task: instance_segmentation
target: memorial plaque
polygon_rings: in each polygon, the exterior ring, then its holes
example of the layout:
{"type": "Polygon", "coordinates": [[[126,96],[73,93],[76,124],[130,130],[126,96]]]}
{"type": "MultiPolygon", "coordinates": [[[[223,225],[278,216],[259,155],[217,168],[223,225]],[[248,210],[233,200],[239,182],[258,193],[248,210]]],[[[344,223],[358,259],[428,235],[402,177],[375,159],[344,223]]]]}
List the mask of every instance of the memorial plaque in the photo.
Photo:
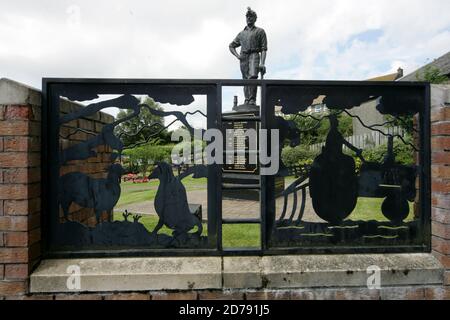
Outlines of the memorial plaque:
{"type": "MultiPolygon", "coordinates": [[[[251,149],[251,145],[249,137],[245,135],[245,130],[253,129],[258,136],[259,124],[257,121],[223,121],[223,132],[225,139],[225,162],[223,166],[223,172],[228,172],[253,174],[257,174],[259,173],[257,149],[251,149]],[[233,136],[228,137],[226,133],[227,128],[235,130],[233,136]],[[243,154],[237,152],[238,150],[245,153],[243,154]],[[250,156],[254,155],[252,162],[250,156]]],[[[256,148],[258,147],[258,137],[256,137],[256,148]]],[[[249,115],[253,117],[253,114],[249,115]]]]}
{"type": "MultiPolygon", "coordinates": [[[[244,185],[247,184],[260,184],[259,167],[259,156],[258,151],[259,145],[259,112],[234,112],[230,113],[222,114],[228,118],[222,121],[223,134],[225,138],[224,143],[224,148],[225,152],[228,150],[223,166],[223,183],[244,185]],[[242,130],[255,129],[257,134],[256,150],[250,149],[249,137],[242,139],[242,131],[235,134],[227,140],[226,133],[226,129],[242,130]],[[253,153],[256,157],[256,164],[250,162],[250,155],[253,153]],[[245,155],[240,155],[236,153],[236,149],[245,149],[245,155]],[[255,118],[255,120],[250,120],[241,121],[244,118],[255,118]],[[229,120],[234,117],[242,118],[239,120],[229,120]],[[227,164],[227,158],[231,163],[227,164]]],[[[258,201],[260,196],[259,190],[223,190],[222,194],[224,198],[229,198],[245,200],[258,201]]],[[[276,196],[279,196],[284,189],[284,177],[275,177],[275,190],[276,196]]]]}

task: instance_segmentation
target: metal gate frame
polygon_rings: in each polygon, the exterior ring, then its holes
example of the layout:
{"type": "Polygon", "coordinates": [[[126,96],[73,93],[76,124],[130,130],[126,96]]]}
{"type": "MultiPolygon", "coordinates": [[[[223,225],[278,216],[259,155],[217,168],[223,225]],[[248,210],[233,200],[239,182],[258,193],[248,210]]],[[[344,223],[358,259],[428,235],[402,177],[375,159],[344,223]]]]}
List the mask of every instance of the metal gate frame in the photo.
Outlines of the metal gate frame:
{"type": "Polygon", "coordinates": [[[62,78],[43,78],[42,88],[43,94],[42,129],[42,232],[44,247],[44,257],[51,258],[118,256],[215,256],[238,255],[266,255],[328,253],[386,253],[409,252],[429,252],[431,248],[431,179],[430,108],[430,88],[428,83],[390,82],[332,81],[263,80],[225,80],[149,79],[84,79],[62,78]],[[385,86],[394,88],[408,87],[423,91],[425,104],[420,114],[420,182],[420,200],[422,239],[422,245],[403,246],[337,247],[312,247],[274,248],[270,247],[270,235],[274,221],[267,218],[275,215],[274,176],[260,176],[260,216],[261,248],[224,249],[222,245],[222,174],[221,165],[208,166],[208,238],[212,249],[142,249],[110,250],[75,250],[51,251],[51,216],[59,211],[58,202],[53,195],[57,194],[56,185],[59,177],[58,142],[59,97],[64,87],[81,89],[85,86],[97,88],[97,94],[135,92],[148,85],[177,85],[202,88],[207,92],[207,128],[222,129],[222,87],[253,85],[261,87],[261,107],[260,120],[262,129],[274,129],[274,105],[269,105],[267,99],[267,89],[272,86],[329,87],[352,87],[385,86]]]}

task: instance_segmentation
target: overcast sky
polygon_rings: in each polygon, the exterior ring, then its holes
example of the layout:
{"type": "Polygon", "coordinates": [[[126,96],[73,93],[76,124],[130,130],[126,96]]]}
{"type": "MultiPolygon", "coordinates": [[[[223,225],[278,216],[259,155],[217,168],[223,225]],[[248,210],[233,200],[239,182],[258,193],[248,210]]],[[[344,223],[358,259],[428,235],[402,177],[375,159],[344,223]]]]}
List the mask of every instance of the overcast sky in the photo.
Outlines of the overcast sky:
{"type": "Polygon", "coordinates": [[[238,62],[228,51],[228,44],[245,25],[246,6],[251,6],[258,14],[257,25],[265,29],[268,37],[267,73],[265,78],[278,79],[336,79],[361,80],[395,71],[400,66],[408,73],[450,50],[450,0],[329,0],[299,1],[248,0],[218,1],[207,0],[121,1],[77,1],[48,1],[0,0],[0,77],[7,77],[40,88],[42,77],[194,78],[240,78],[238,62]]]}

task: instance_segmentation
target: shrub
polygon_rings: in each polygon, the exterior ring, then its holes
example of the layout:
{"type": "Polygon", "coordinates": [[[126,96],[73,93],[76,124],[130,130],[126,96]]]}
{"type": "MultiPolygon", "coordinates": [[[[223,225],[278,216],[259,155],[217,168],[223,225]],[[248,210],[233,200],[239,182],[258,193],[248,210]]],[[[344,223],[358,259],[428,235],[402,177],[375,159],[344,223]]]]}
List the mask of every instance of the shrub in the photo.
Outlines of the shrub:
{"type": "Polygon", "coordinates": [[[166,161],[170,162],[170,157],[173,146],[169,145],[161,146],[163,145],[152,145],[148,144],[130,149],[124,150],[123,154],[128,157],[128,161],[125,170],[128,172],[134,172],[132,173],[141,172],[144,176],[150,167],[151,170],[153,164],[159,161],[166,161]]]}
{"type": "MultiPolygon", "coordinates": [[[[288,116],[287,119],[292,119],[295,123],[297,128],[303,131],[301,135],[301,144],[307,146],[325,141],[330,128],[329,120],[325,118],[325,114],[314,114],[314,117],[321,119],[320,123],[305,114],[304,113],[304,117],[300,117],[288,116]]],[[[338,129],[343,136],[349,136],[353,135],[353,119],[349,116],[345,114],[341,113],[338,116],[339,126],[338,124],[338,129]]]]}
{"type": "Polygon", "coordinates": [[[291,147],[287,147],[283,148],[281,156],[283,163],[288,167],[298,166],[300,165],[311,164],[318,153],[317,151],[311,151],[306,147],[301,145],[293,148],[291,147]]]}
{"type": "MultiPolygon", "coordinates": [[[[412,147],[408,144],[404,144],[399,138],[394,139],[393,148],[396,163],[406,165],[411,165],[415,163],[414,158],[414,151],[412,147]]],[[[368,149],[363,151],[363,156],[366,161],[375,162],[381,163],[387,153],[387,143],[386,143],[370,149],[368,149]]],[[[404,140],[409,143],[412,141],[409,137],[404,140]]]]}

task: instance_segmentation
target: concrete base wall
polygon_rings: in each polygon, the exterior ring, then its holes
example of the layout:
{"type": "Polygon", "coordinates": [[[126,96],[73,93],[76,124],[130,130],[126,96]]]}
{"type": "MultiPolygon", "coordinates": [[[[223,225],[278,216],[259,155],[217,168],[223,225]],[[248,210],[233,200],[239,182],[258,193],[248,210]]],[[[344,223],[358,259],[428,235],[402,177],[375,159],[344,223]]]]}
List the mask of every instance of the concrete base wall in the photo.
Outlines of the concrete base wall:
{"type": "Polygon", "coordinates": [[[44,260],[31,276],[30,293],[37,293],[112,292],[117,291],[188,290],[214,289],[227,290],[282,290],[306,288],[340,288],[344,287],[365,289],[395,286],[430,286],[443,284],[443,269],[438,260],[430,254],[370,254],[364,255],[356,254],[354,255],[321,255],[246,257],[198,257],[152,258],[76,259],[66,259],[44,260]],[[377,280],[371,281],[374,269],[377,273],[377,280]],[[74,286],[75,276],[78,285],[74,286]]]}

